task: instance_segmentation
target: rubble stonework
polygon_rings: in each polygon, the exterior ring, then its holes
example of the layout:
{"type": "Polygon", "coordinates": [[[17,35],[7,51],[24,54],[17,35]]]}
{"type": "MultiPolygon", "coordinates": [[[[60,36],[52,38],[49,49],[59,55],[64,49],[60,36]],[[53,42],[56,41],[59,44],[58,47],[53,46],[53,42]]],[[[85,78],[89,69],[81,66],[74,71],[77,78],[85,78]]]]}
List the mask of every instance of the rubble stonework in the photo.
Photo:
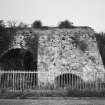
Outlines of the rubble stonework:
{"type": "Polygon", "coordinates": [[[69,72],[81,72],[83,73],[82,78],[86,81],[90,80],[94,80],[93,78],[93,74],[96,72],[104,72],[104,69],[100,54],[99,53],[95,36],[94,37],[94,32],[91,31],[93,30],[81,29],[54,29],[56,30],[52,30],[42,31],[40,33],[38,51],[38,71],[45,71],[45,72],[49,71],[51,75],[56,74],[56,76],[60,74],[60,72],[66,73],[69,72]]]}
{"type": "Polygon", "coordinates": [[[40,30],[35,30],[32,32],[24,30],[25,31],[18,31],[16,35],[12,44],[11,43],[12,48],[21,48],[28,49],[32,51],[33,55],[36,53],[36,49],[34,48],[38,47],[38,57],[37,56],[38,64],[37,62],[38,68],[37,66],[38,71],[46,72],[46,75],[39,75],[39,79],[43,81],[45,81],[48,77],[49,75],[49,81],[52,80],[62,72],[65,73],[73,72],[78,73],[76,72],[81,72],[84,74],[80,77],[82,78],[86,81],[91,80],[93,80],[93,73],[96,72],[105,72],[104,68],[99,51],[97,45],[96,39],[93,30],[89,28],[88,29],[82,28],[76,28],[72,29],[58,29],[40,30]],[[35,43],[36,37],[37,35],[38,41],[38,46],[35,43]],[[43,79],[44,77],[45,79],[45,80],[43,79]]]}

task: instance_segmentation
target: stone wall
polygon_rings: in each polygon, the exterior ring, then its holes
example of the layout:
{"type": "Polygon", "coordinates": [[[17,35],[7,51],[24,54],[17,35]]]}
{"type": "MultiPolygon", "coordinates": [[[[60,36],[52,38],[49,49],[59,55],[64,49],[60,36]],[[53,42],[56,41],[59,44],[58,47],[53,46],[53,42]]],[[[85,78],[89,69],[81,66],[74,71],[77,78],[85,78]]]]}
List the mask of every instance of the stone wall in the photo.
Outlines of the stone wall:
{"type": "Polygon", "coordinates": [[[96,72],[104,72],[104,69],[100,54],[99,53],[97,46],[96,37],[95,39],[94,31],[90,29],[76,28],[78,29],[55,29],[51,30],[41,31],[38,33],[40,37],[39,37],[38,56],[38,71],[43,71],[47,72],[49,71],[51,75],[48,76],[53,78],[51,78],[51,79],[55,78],[52,76],[56,76],[58,75],[62,72],[75,72],[73,73],[81,72],[83,73],[82,77],[85,81],[92,80],[90,81],[94,80],[93,78],[93,74],[96,72]]]}
{"type": "MultiPolygon", "coordinates": [[[[96,72],[105,72],[104,68],[99,51],[97,45],[96,39],[94,33],[94,31],[90,28],[84,28],[64,29],[60,29],[54,28],[56,29],[42,30],[19,30],[17,31],[13,41],[10,46],[12,46],[8,49],[16,49],[14,48],[26,49],[30,51],[31,51],[34,56],[34,60],[37,60],[37,67],[38,71],[47,73],[45,74],[39,74],[38,77],[40,81],[46,82],[47,80],[47,78],[49,78],[49,82],[53,81],[59,74],[63,72],[67,73],[72,72],[76,74],[79,72],[83,73],[83,75],[80,75],[83,80],[86,81],[94,80],[93,75],[96,72]]],[[[99,76],[100,79],[103,76],[99,76]]]]}

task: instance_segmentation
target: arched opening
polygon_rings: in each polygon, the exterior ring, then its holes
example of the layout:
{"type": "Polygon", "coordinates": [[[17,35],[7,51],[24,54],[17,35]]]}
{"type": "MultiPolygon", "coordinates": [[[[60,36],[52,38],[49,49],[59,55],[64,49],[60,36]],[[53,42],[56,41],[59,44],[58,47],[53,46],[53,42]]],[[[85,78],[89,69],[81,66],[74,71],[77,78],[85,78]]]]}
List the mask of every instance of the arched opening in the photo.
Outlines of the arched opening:
{"type": "MultiPolygon", "coordinates": [[[[2,56],[0,59],[0,64],[3,71],[37,71],[37,62],[33,62],[38,60],[34,60],[33,55],[29,50],[22,49],[16,48],[18,49],[13,49],[8,51],[3,55],[2,56]]],[[[11,72],[12,73],[8,72],[10,73],[3,73],[0,78],[1,78],[1,85],[2,87],[6,86],[9,87],[13,87],[13,79],[15,79],[15,83],[14,85],[16,89],[24,87],[24,89],[26,85],[26,88],[29,87],[31,88],[37,86],[38,81],[37,77],[38,79],[38,77],[37,73],[25,73],[25,72],[23,73],[19,72],[14,74],[11,72]]]]}
{"type": "Polygon", "coordinates": [[[65,74],[58,75],[55,79],[55,84],[57,88],[61,88],[68,87],[72,89],[77,88],[78,86],[78,89],[81,83],[82,85],[83,81],[78,75],[70,73],[63,73],[65,74]]]}
{"type": "Polygon", "coordinates": [[[24,71],[30,70],[32,70],[35,71],[33,70],[37,71],[36,68],[37,70],[36,66],[37,68],[37,64],[34,64],[37,62],[34,62],[33,55],[30,51],[23,49],[16,48],[18,49],[14,49],[10,50],[3,55],[0,59],[0,62],[2,69],[7,70],[26,70],[24,71]]]}

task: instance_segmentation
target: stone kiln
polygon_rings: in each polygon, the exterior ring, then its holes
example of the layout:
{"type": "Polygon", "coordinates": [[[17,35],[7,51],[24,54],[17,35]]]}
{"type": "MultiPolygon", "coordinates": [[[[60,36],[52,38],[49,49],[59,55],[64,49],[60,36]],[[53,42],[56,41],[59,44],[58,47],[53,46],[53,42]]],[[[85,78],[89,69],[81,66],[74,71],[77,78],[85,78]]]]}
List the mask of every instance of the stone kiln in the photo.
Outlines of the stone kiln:
{"type": "MultiPolygon", "coordinates": [[[[10,48],[6,51],[4,52],[8,52],[8,50],[15,49],[22,49],[29,50],[33,55],[34,63],[37,63],[34,65],[37,65],[37,71],[42,72],[46,72],[46,74],[39,74],[38,77],[40,81],[45,82],[47,81],[47,78],[49,78],[49,82],[53,81],[55,77],[62,73],[69,73],[71,72],[77,74],[75,73],[80,72],[84,74],[79,76],[85,81],[92,81],[94,80],[93,76],[95,72],[103,72],[105,71],[104,68],[100,54],[98,49],[96,40],[94,32],[91,28],[84,28],[64,29],[60,29],[54,28],[56,29],[43,30],[39,29],[35,30],[26,30],[28,29],[22,30],[17,30],[13,43],[11,43],[10,48]]],[[[98,77],[100,78],[103,76],[102,75],[98,77]]]]}

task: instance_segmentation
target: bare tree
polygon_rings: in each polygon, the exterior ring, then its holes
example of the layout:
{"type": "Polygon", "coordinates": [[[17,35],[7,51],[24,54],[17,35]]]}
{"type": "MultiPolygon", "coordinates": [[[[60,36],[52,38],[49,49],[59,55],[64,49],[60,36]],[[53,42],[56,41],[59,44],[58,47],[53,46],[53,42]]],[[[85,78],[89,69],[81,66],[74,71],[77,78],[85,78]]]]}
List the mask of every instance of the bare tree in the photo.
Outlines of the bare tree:
{"type": "Polygon", "coordinates": [[[8,22],[7,20],[8,27],[13,28],[15,28],[17,23],[17,21],[15,20],[9,20],[8,22]]]}

